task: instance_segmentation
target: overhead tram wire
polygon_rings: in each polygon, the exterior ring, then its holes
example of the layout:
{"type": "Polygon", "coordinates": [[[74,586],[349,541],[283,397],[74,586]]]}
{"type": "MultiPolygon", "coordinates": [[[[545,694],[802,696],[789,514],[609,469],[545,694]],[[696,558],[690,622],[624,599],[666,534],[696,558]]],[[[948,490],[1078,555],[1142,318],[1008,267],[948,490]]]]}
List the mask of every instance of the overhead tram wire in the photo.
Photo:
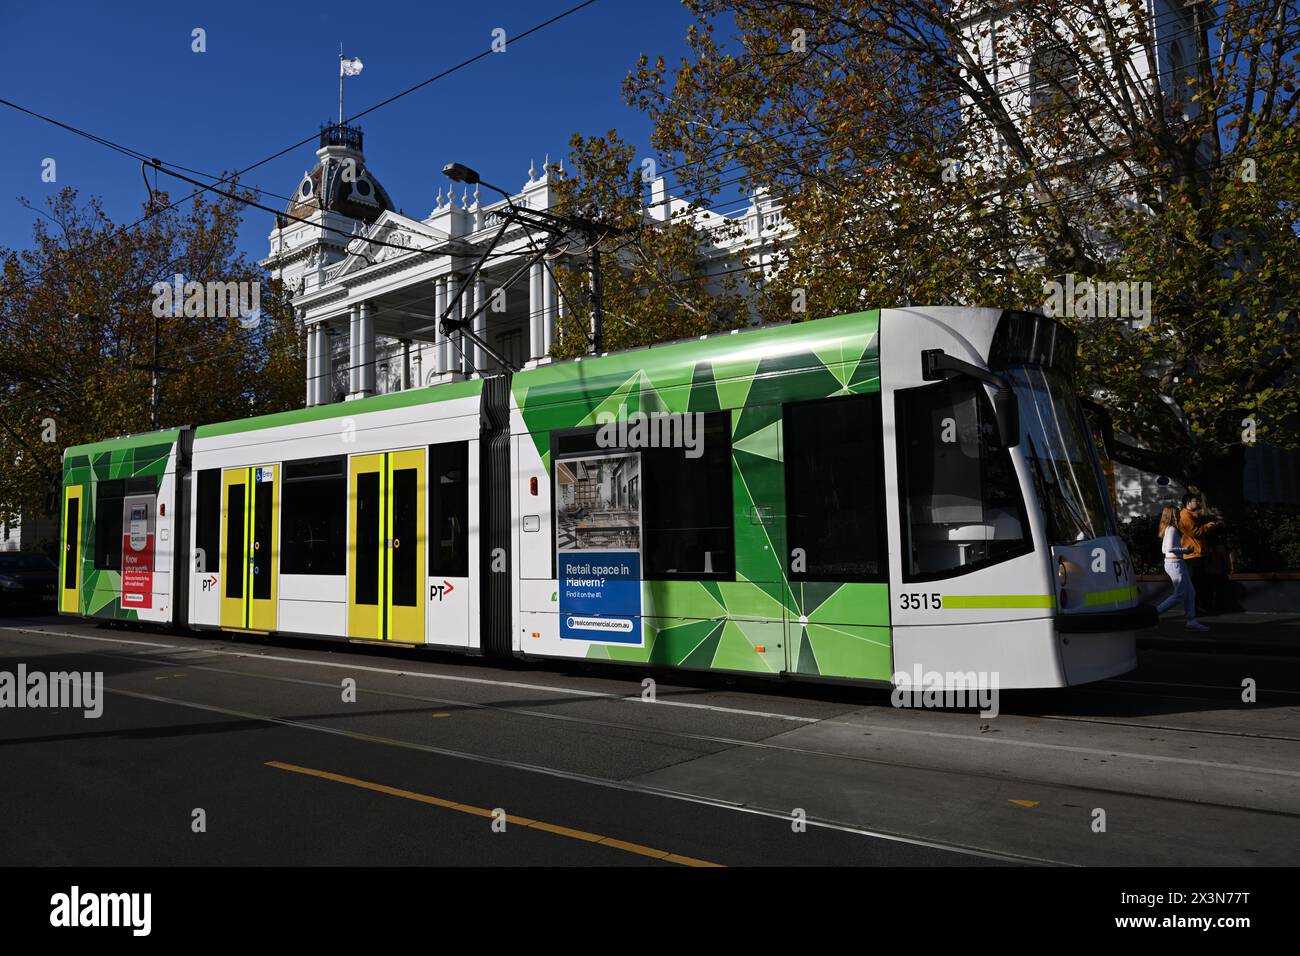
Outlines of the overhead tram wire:
{"type": "MultiPolygon", "coordinates": [[[[682,200],[681,197],[670,197],[670,199],[681,201],[687,201],[691,203],[691,208],[683,210],[677,213],[673,213],[671,218],[677,218],[685,214],[697,211],[707,211],[726,215],[723,213],[719,213],[721,206],[716,206],[711,208],[707,207],[701,207],[697,205],[698,200],[682,200]]],[[[101,141],[106,145],[134,158],[140,154],[138,152],[127,147],[123,147],[105,140],[101,137],[98,137],[93,134],[83,134],[99,142],[101,141]]],[[[398,248],[402,251],[403,255],[388,260],[390,263],[399,261],[407,256],[411,256],[430,253],[430,250],[418,248],[416,249],[410,249],[409,247],[399,246],[398,248]]],[[[348,236],[362,242],[369,243],[374,243],[378,245],[392,245],[383,242],[382,240],[371,240],[361,236],[354,236],[349,233],[348,236]]],[[[567,295],[564,294],[562,286],[557,282],[557,288],[565,299],[567,305],[569,306],[570,312],[576,316],[579,310],[573,308],[573,304],[568,300],[567,295]]],[[[1030,207],[1019,207],[1022,208],[1046,208],[1054,204],[1054,201],[1049,200],[1034,204],[1030,207]]],[[[78,133],[83,133],[83,131],[76,130],[76,128],[55,120],[50,121],[78,133]]],[[[734,181],[738,181],[747,177],[742,176],[730,181],[724,181],[718,185],[725,185],[729,182],[734,181]]],[[[499,255],[503,257],[512,257],[517,253],[499,253],[494,255],[499,255]]],[[[1123,183],[1107,190],[1101,191],[1112,191],[1123,188],[1123,183]]],[[[546,264],[554,282],[555,277],[554,270],[549,268],[549,263],[546,264]]],[[[1073,197],[1073,201],[1077,202],[1082,201],[1083,195],[1073,197]]],[[[645,208],[650,208],[660,203],[648,203],[645,208]]],[[[741,202],[744,200],[739,199],[731,201],[737,203],[741,202]]],[[[645,224],[647,227],[652,228],[655,224],[645,224]]],[[[828,150],[818,155],[824,155],[830,151],[828,150]]],[[[730,202],[721,205],[726,206],[733,204],[730,202]]],[[[245,202],[240,196],[237,201],[245,202]]],[[[1062,108],[1070,106],[1070,104],[1064,104],[1062,108]]],[[[182,167],[179,166],[175,168],[185,169],[188,167],[182,167]]],[[[262,191],[272,195],[276,195],[264,190],[262,191]]],[[[260,206],[257,208],[267,209],[267,207],[260,206]]],[[[1234,98],[1230,98],[1228,102],[1232,102],[1234,98]]],[[[1155,178],[1152,175],[1145,178],[1155,178]]],[[[438,254],[448,254],[446,253],[435,253],[438,254]]],[[[253,187],[244,187],[248,189],[253,187]]],[[[25,112],[32,112],[25,110],[25,112]]],[[[416,235],[422,235],[417,233],[416,235]]],[[[623,246],[618,247],[622,248],[623,246]]]]}
{"type": "MultiPolygon", "coordinates": [[[[125,152],[129,155],[133,155],[137,156],[140,154],[133,151],[128,150],[124,147],[118,147],[117,144],[113,144],[110,140],[105,140],[102,138],[90,137],[96,139],[96,142],[104,142],[105,146],[109,146],[114,148],[118,148],[118,150],[125,152]]],[[[402,247],[404,254],[418,254],[423,250],[410,250],[406,247],[402,247]]],[[[257,189],[257,187],[246,187],[246,189],[253,189],[253,191],[259,191],[259,193],[264,193],[270,195],[277,195],[272,193],[269,193],[269,191],[257,189]]],[[[743,149],[741,148],[752,147],[754,146],[753,142],[748,144],[742,144],[742,146],[736,148],[735,153],[743,149]]],[[[669,173],[676,169],[684,168],[685,165],[689,165],[689,163],[683,163],[678,166],[672,166],[672,168],[669,168],[669,173]]],[[[729,273],[741,272],[748,271],[748,267],[737,269],[731,269],[731,271],[726,271],[729,273]]],[[[555,276],[554,271],[551,271],[549,263],[545,263],[546,267],[551,273],[552,281],[555,281],[555,276]]],[[[563,296],[563,287],[557,280],[555,283],[556,287],[560,292],[563,296]]],[[[396,95],[395,97],[384,101],[380,104],[376,104],[376,106],[369,109],[375,109],[386,103],[392,99],[396,99],[396,95]]],[[[1054,203],[1050,202],[1045,202],[1035,205],[1044,208],[1054,203]]],[[[571,310],[576,316],[577,310],[572,309],[572,303],[568,303],[571,310]]],[[[768,137],[768,139],[777,138],[781,134],[775,134],[771,136],[773,137],[768,137]]],[[[249,166],[244,170],[240,170],[240,172],[247,172],[247,169],[253,168],[253,166],[249,166]]],[[[702,160],[694,160],[689,162],[691,163],[698,163],[702,160]]],[[[1127,184],[1122,182],[1122,185],[1116,188],[1119,189],[1127,184]]],[[[178,169],[185,169],[185,166],[177,166],[178,169]]],[[[67,130],[71,128],[63,124],[58,124],[66,127],[67,130]]],[[[234,176],[238,176],[239,172],[232,175],[234,176]]],[[[560,14],[560,16],[567,16],[567,14],[560,14]]],[[[568,302],[567,297],[565,297],[565,302],[568,302]]],[[[545,26],[547,23],[542,23],[544,24],[540,26],[545,26]]],[[[581,7],[587,4],[583,4],[579,6],[581,7]]],[[[355,115],[359,117],[361,113],[355,115]]],[[[304,140],[304,142],[309,142],[309,140],[304,140]]],[[[197,193],[190,195],[199,195],[197,193]]],[[[405,94],[397,94],[400,96],[405,94]]],[[[25,112],[32,112],[30,111],[22,111],[25,112]]],[[[540,29],[537,26],[536,29],[540,29]]],[[[368,110],[363,112],[369,112],[368,110]]],[[[263,161],[269,161],[268,159],[263,161]]],[[[182,202],[186,202],[183,199],[182,202]]],[[[425,81],[428,82],[433,82],[431,81],[425,81]]],[[[745,178],[743,177],[737,177],[740,178],[745,178]]],[[[550,20],[546,22],[551,22],[550,20]]],[[[416,88],[415,86],[411,88],[416,88]]],[[[1069,105],[1068,103],[1064,105],[1069,105]]],[[[1074,198],[1077,200],[1079,198],[1074,198]]],[[[725,183],[722,184],[725,185],[725,183]]]]}
{"type": "MultiPolygon", "coordinates": [[[[345,119],[344,124],[350,123],[489,56],[496,52],[490,47],[345,119]]],[[[317,139],[317,132],[223,178],[217,180],[216,185],[232,185],[235,179],[317,139]]],[[[583,1],[517,34],[507,36],[507,43],[516,43],[594,4],[596,0],[583,1]]],[[[173,203],[168,203],[160,210],[153,210],[120,231],[129,232],[160,212],[174,208],[207,191],[211,187],[205,187],[173,203]]],[[[83,134],[138,160],[147,161],[148,157],[89,134],[83,134]]],[[[4,100],[4,104],[61,125],[55,121],[4,100]]],[[[38,277],[42,278],[54,267],[50,266],[32,276],[24,276],[24,281],[29,282],[38,277]]],[[[119,231],[115,230],[94,241],[91,246],[100,244],[119,231]]]]}
{"type": "MultiPolygon", "coordinates": [[[[118,151],[133,158],[143,160],[147,158],[144,154],[101,137],[86,132],[31,110],[25,108],[6,100],[0,100],[4,104],[25,113],[52,123],[73,132],[86,137],[118,151]]],[[[487,53],[483,53],[451,68],[447,71],[406,90],[349,118],[355,119],[419,88],[482,57],[487,53]]],[[[160,209],[152,210],[143,217],[121,230],[124,232],[132,230],[155,214],[170,209],[190,200],[200,192],[195,192],[175,203],[167,203],[160,209]]],[[[282,155],[287,151],[310,141],[310,137],[295,145],[242,170],[238,170],[225,179],[218,180],[219,183],[228,183],[244,173],[282,155]]],[[[588,5],[595,0],[588,1],[558,15],[550,20],[546,21],[527,31],[518,35],[515,39],[520,39],[588,5]]],[[[269,195],[288,200],[288,197],[284,197],[270,191],[254,186],[244,186],[260,194],[269,195]]],[[[175,168],[216,179],[215,177],[197,170],[176,164],[170,164],[175,168]]],[[[699,162],[703,160],[696,160],[668,168],[670,172],[690,164],[699,162]]],[[[115,233],[108,233],[90,245],[100,244],[115,233]]],[[[1240,9],[1244,11],[1249,8],[1249,3],[1244,3],[1240,9]]],[[[49,269],[35,274],[43,278],[49,269]]],[[[33,277],[25,276],[25,281],[30,281],[33,277]]],[[[659,95],[663,96],[662,91],[654,91],[659,95]]],[[[1179,32],[1191,32],[1192,27],[1188,30],[1179,32]]]]}
{"type": "MultiPolygon", "coordinates": [[[[746,143],[727,148],[720,144],[717,148],[724,155],[737,153],[754,147],[764,142],[769,142],[792,134],[799,128],[808,128],[819,122],[828,122],[843,116],[856,115],[857,110],[846,110],[815,120],[811,119],[783,133],[776,133],[765,136],[752,143],[746,143]]],[[[1041,85],[1027,77],[1024,81],[1018,80],[1002,86],[1004,93],[1025,93],[1041,85]]],[[[1074,104],[1067,102],[1038,109],[1035,115],[1041,115],[1074,110],[1074,104]]],[[[706,156],[693,160],[687,160],[664,170],[664,174],[706,162],[711,158],[706,156]]],[[[1274,38],[1275,42],[1300,33],[1300,28],[1295,33],[1287,32],[1274,38]]],[[[1168,74],[1172,76],[1173,72],[1172,66],[1169,70],[1158,70],[1155,74],[1157,79],[1168,74]]],[[[1196,32],[1194,28],[1190,27],[1188,29],[1176,31],[1174,37],[1196,32]]],[[[680,179],[675,187],[668,187],[670,192],[673,188],[680,188],[692,181],[688,179],[680,179]]],[[[661,98],[671,98],[661,90],[646,90],[661,98]]],[[[918,119],[928,119],[937,116],[943,117],[943,112],[936,114],[925,114],[918,119]]],[[[1234,102],[1241,97],[1233,96],[1225,99],[1225,104],[1234,102]]],[[[984,117],[979,117],[979,123],[989,122],[984,117]]],[[[737,177],[735,181],[739,181],[745,177],[737,177]]],[[[726,181],[717,185],[727,185],[726,181]]],[[[744,168],[738,164],[735,168],[744,168]]],[[[948,118],[958,118],[950,115],[948,118]]],[[[1249,2],[1242,7],[1249,6],[1249,2]]],[[[955,94],[960,93],[954,89],[955,94]]]]}
{"type": "MultiPolygon", "coordinates": [[[[824,248],[809,255],[808,259],[819,259],[828,256],[878,248],[885,252],[890,251],[891,244],[886,234],[873,239],[824,248]]],[[[749,266],[740,266],[719,272],[714,276],[732,275],[741,274],[768,267],[760,262],[749,266]]],[[[981,218],[994,220],[1010,214],[1010,210],[997,213],[990,213],[981,218]]],[[[689,281],[693,281],[696,277],[686,277],[680,279],[666,280],[664,284],[679,284],[689,281]]],[[[453,336],[447,336],[453,347],[465,359],[465,354],[453,336]]],[[[430,300],[435,296],[432,295],[409,301],[406,306],[430,300]]],[[[218,349],[208,354],[214,357],[219,357],[228,353],[218,349]]],[[[364,367],[374,362],[342,367],[347,370],[364,367]]],[[[626,322],[614,313],[606,317],[626,322]]],[[[576,320],[578,314],[574,312],[570,316],[576,320]]],[[[1269,152],[1282,152],[1281,149],[1269,152]]]]}
{"type": "MultiPolygon", "coordinates": [[[[722,187],[752,179],[757,172],[772,172],[780,164],[770,164],[758,170],[752,170],[742,164],[737,164],[731,168],[746,170],[740,175],[711,184],[709,192],[716,192],[722,187]]],[[[678,201],[697,204],[704,196],[693,199],[672,195],[669,188],[669,195],[663,200],[653,201],[645,204],[644,208],[648,209],[678,201]]],[[[1039,109],[1035,115],[1041,116],[1057,112],[1073,111],[1076,105],[1072,103],[1063,103],[1039,109]]],[[[1213,112],[1215,117],[1245,96],[1242,95],[1227,97],[1213,112]]],[[[812,154],[808,159],[815,161],[831,154],[836,150],[829,148],[812,154]]],[[[928,114],[912,118],[907,125],[928,121],[934,118],[928,114]]],[[[752,147],[752,143],[733,147],[732,153],[737,153],[752,147]]],[[[981,117],[977,121],[980,126],[987,125],[994,128],[993,122],[981,117]]],[[[739,197],[722,205],[742,202],[744,197],[739,197]]],[[[774,139],[779,135],[790,134],[775,134],[767,139],[774,139]]],[[[703,207],[714,211],[720,207],[703,207]]],[[[834,119],[837,114],[833,114],[826,119],[834,119]]],[[[682,184],[691,182],[683,179],[682,184]]],[[[1299,28],[1296,35],[1300,35],[1299,28]]],[[[972,123],[967,126],[976,125],[972,123]]]]}
{"type": "MultiPolygon", "coordinates": [[[[0,101],[12,107],[34,116],[44,119],[71,131],[84,135],[102,144],[118,150],[126,155],[132,156],[132,158],[143,158],[143,154],[137,152],[126,147],[121,146],[103,138],[78,130],[74,127],[49,118],[19,106],[8,101],[0,101]]],[[[164,206],[162,210],[152,210],[139,220],[127,227],[121,231],[129,231],[148,219],[157,212],[170,208],[174,208],[181,203],[185,202],[199,194],[202,190],[193,193],[176,203],[169,203],[164,206]]],[[[427,80],[420,84],[394,96],[376,105],[371,107],[367,110],[357,114],[351,118],[356,118],[381,106],[422,86],[446,74],[444,73],[427,80]]],[[[580,8],[589,4],[584,3],[549,20],[516,37],[518,39],[547,25],[552,22],[570,14],[580,8]]],[[[276,155],[244,169],[237,171],[225,180],[219,180],[219,182],[229,182],[239,175],[275,158],[283,154],[284,150],[276,155]]],[[[264,190],[259,187],[246,187],[262,194],[277,196],[277,198],[284,198],[268,190],[264,190]]],[[[676,167],[670,167],[669,171],[682,168],[693,163],[701,162],[703,160],[696,160],[683,163],[676,167]]],[[[485,55],[485,53],[473,58],[464,63],[450,69],[458,69],[462,66],[467,64],[485,55]]],[[[108,233],[103,236],[92,245],[100,243],[115,233],[108,233]]],[[[175,168],[193,172],[198,172],[176,164],[175,168]]],[[[746,147],[743,146],[734,148],[733,152],[737,152],[746,147]]],[[[48,269],[36,274],[43,277],[48,271],[48,269]]],[[[1250,5],[1244,3],[1241,9],[1244,10],[1250,5]]],[[[771,139],[776,138],[777,134],[772,135],[766,139],[771,139]]],[[[1189,28],[1188,31],[1179,31],[1179,33],[1188,32],[1192,32],[1192,28],[1189,28]]],[[[745,177],[737,177],[737,181],[744,179],[745,177]]],[[[1062,108],[1072,106],[1067,103],[1062,108]]],[[[310,141],[310,138],[301,142],[305,143],[310,141]]],[[[300,143],[289,149],[295,148],[303,143],[300,143]]],[[[1017,87],[1023,91],[1023,87],[1020,87],[1017,83],[1017,87]]],[[[664,95],[658,91],[654,91],[659,95],[664,95]]],[[[31,277],[25,277],[29,282],[31,277]]],[[[804,126],[811,125],[811,120],[810,122],[804,126]]],[[[751,147],[755,144],[747,144],[751,147]]],[[[595,0],[588,0],[589,3],[595,0]]],[[[211,176],[208,178],[216,178],[211,176]]],[[[1230,98],[1229,102],[1233,101],[1230,98]]],[[[727,183],[722,183],[721,186],[727,183]]],[[[201,173],[199,175],[205,175],[201,173]]]]}
{"type": "MultiPolygon", "coordinates": [[[[891,244],[889,236],[883,233],[882,236],[868,240],[827,247],[810,254],[807,258],[812,260],[879,247],[887,253],[891,244]]],[[[1045,200],[1023,206],[991,210],[966,220],[970,224],[978,225],[985,222],[996,222],[1001,219],[1020,215],[1024,212],[1048,208],[1056,204],[1058,200],[1045,200]]],[[[1118,193],[1132,188],[1134,181],[1124,181],[1109,187],[1098,187],[1077,200],[1105,193],[1118,193]]],[[[714,276],[736,275],[772,267],[764,262],[746,266],[739,266],[718,272],[714,276]]],[[[405,302],[405,307],[433,300],[436,293],[405,302]]],[[[694,275],[677,279],[665,280],[665,284],[675,285],[697,280],[694,275]]],[[[1279,152],[1287,152],[1282,147],[1257,153],[1259,158],[1279,152]]],[[[569,302],[571,317],[576,319],[579,311],[569,302]]],[[[390,311],[379,309],[371,314],[377,317],[390,311]]],[[[208,354],[215,356],[227,354],[220,349],[208,354]]],[[[1142,178],[1155,179],[1161,174],[1151,174],[1142,178]]],[[[1223,166],[1236,165],[1234,161],[1219,164],[1223,166]]],[[[175,354],[176,350],[169,350],[166,354],[175,354]]],[[[455,338],[448,336],[449,340],[455,342],[455,338]]],[[[530,313],[530,319],[537,313],[530,313]]]]}
{"type": "MultiPolygon", "coordinates": [[[[698,205],[703,197],[692,199],[670,195],[666,199],[645,204],[645,209],[677,201],[688,203],[691,207],[672,214],[672,218],[689,215],[694,211],[716,212],[725,207],[744,202],[744,197],[739,197],[711,207],[698,205]]],[[[1079,201],[1092,195],[1099,195],[1106,192],[1113,191],[1113,187],[1101,187],[1076,194],[1072,199],[1079,201]]],[[[746,172],[740,176],[714,184],[715,191],[718,187],[751,179],[755,172],[746,172]]],[[[1130,177],[1126,182],[1135,183],[1157,179],[1161,173],[1130,177]]],[[[1216,164],[1212,164],[1212,168],[1228,168],[1236,165],[1242,156],[1216,164]]],[[[1220,107],[1215,110],[1215,115],[1226,108],[1241,97],[1228,97],[1220,107]]],[[[1257,158],[1280,150],[1274,149],[1253,152],[1247,155],[1257,158]]],[[[813,160],[830,154],[833,150],[828,149],[812,155],[813,160]]],[[[1039,208],[1046,208],[1057,201],[1049,201],[1035,205],[1039,208]]],[[[1073,108],[1073,104],[1063,104],[1059,109],[1073,108]]],[[[766,169],[770,173],[775,166],[769,165],[766,169]]]]}
{"type": "MultiPolygon", "coordinates": [[[[145,155],[127,147],[123,147],[110,141],[105,139],[78,129],[69,125],[24,108],[5,100],[0,100],[3,103],[21,111],[37,117],[55,124],[107,146],[134,158],[140,159],[145,155]]],[[[353,119],[372,111],[406,94],[443,76],[448,72],[453,71],[488,54],[482,53],[477,56],[458,65],[445,72],[427,80],[420,84],[375,105],[349,119],[353,119]]],[[[120,231],[129,231],[142,223],[158,212],[164,211],[167,209],[175,208],[179,205],[200,194],[204,190],[200,189],[175,203],[167,203],[160,209],[152,210],[143,217],[120,231]]],[[[228,183],[243,173],[248,171],[274,159],[291,149],[296,148],[306,142],[310,142],[310,137],[295,145],[253,165],[237,171],[224,179],[218,179],[218,183],[228,183]]],[[[520,35],[516,39],[522,38],[530,33],[540,29],[561,18],[570,14],[594,1],[595,0],[588,0],[588,3],[581,4],[543,23],[520,35]]],[[[256,192],[267,195],[272,195],[278,198],[285,198],[268,190],[264,190],[259,187],[251,187],[247,186],[243,188],[248,188],[256,192]]],[[[725,181],[717,184],[717,188],[732,182],[738,182],[748,178],[750,174],[746,173],[732,180],[725,181]]],[[[670,167],[668,171],[672,171],[678,169],[683,168],[688,165],[700,163],[704,159],[685,162],[674,167],[670,167]]],[[[735,147],[730,151],[734,154],[746,148],[751,148],[756,144],[745,144],[735,147]]],[[[114,233],[107,233],[90,245],[93,246],[101,243],[111,236],[117,233],[114,230],[114,233]]],[[[183,166],[172,164],[167,165],[173,165],[177,169],[182,169],[191,172],[199,172],[183,166]]],[[[1066,103],[1054,108],[1064,109],[1073,107],[1073,104],[1066,103]]],[[[768,141],[778,138],[780,134],[772,134],[771,136],[764,138],[768,141]]],[[[50,269],[45,269],[35,275],[43,277],[50,269]]],[[[660,204],[656,202],[647,204],[647,208],[660,204]]],[[[802,125],[806,127],[813,124],[811,120],[802,125]]],[[[1025,88],[1017,84],[1016,88],[1022,91],[1025,88]]],[[[1227,102],[1233,102],[1236,98],[1228,98],[1227,102]]],[[[208,174],[198,173],[201,175],[209,175],[209,178],[216,178],[208,174]]],[[[830,150],[818,155],[826,155],[830,150]]],[[[29,281],[32,277],[23,277],[29,281]]],[[[653,91],[661,95],[665,95],[657,91],[653,91]]],[[[1046,110],[1040,110],[1040,115],[1046,110]]],[[[759,143],[766,140],[760,139],[759,143]]],[[[671,199],[680,197],[669,197],[671,199]]],[[[833,114],[830,118],[835,118],[833,114]]],[[[844,111],[847,113],[852,111],[844,111]]],[[[744,168],[739,166],[736,168],[744,168]]]]}
{"type": "MultiPolygon", "coordinates": [[[[1131,187],[1138,180],[1131,180],[1119,183],[1112,187],[1102,187],[1092,191],[1091,194],[1099,194],[1103,192],[1107,192],[1120,191],[1131,187]]],[[[834,252],[840,252],[871,245],[871,243],[857,243],[835,249],[825,250],[819,254],[814,255],[814,258],[834,252]]],[[[1018,207],[1016,212],[1029,208],[1046,208],[1055,204],[1057,200],[1048,200],[1040,203],[1033,204],[1029,207],[1018,207]]],[[[1013,211],[1009,209],[1003,210],[996,214],[990,213],[977,218],[983,220],[996,220],[999,215],[1010,215],[1013,211]]],[[[755,266],[747,267],[740,267],[735,269],[727,270],[721,274],[734,274],[749,271],[754,268],[762,268],[763,264],[756,264],[755,266]]],[[[106,142],[105,144],[124,152],[131,153],[124,147],[118,147],[117,144],[110,144],[106,142]]],[[[573,309],[566,296],[565,299],[570,306],[571,311],[575,317],[579,310],[573,309]]],[[[404,253],[409,254],[413,252],[405,247],[401,247],[404,253]]],[[[1082,198],[1081,196],[1072,197],[1072,201],[1079,202],[1082,198]]],[[[1158,178],[1154,175],[1141,178],[1151,179],[1158,178]]],[[[557,281],[557,286],[563,295],[562,287],[557,281]]],[[[1231,165],[1226,162],[1219,165],[1231,165]]],[[[423,250],[415,250],[415,252],[419,252],[423,250]]],[[[552,275],[554,279],[554,273],[552,270],[552,275]]],[[[1256,154],[1263,155],[1267,153],[1256,154]]],[[[458,349],[459,345],[455,345],[458,349]]]]}

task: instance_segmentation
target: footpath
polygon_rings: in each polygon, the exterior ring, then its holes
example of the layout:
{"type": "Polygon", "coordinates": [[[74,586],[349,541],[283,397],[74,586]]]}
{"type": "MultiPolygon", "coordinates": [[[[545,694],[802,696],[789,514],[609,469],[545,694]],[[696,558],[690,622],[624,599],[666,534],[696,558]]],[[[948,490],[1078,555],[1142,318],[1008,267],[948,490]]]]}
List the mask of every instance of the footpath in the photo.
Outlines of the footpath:
{"type": "Polygon", "coordinates": [[[1162,616],[1157,629],[1139,634],[1138,648],[1167,651],[1237,653],[1300,657],[1300,612],[1244,612],[1204,615],[1199,619],[1210,629],[1205,632],[1190,632],[1184,629],[1185,621],[1182,613],[1171,610],[1162,616]]]}

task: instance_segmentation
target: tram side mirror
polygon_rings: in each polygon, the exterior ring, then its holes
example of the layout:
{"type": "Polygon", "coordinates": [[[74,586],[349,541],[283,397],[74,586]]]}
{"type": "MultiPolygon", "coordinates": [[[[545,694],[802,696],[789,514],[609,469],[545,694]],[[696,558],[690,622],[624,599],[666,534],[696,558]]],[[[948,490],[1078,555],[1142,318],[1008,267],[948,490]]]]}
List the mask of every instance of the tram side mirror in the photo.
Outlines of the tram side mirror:
{"type": "Polygon", "coordinates": [[[993,396],[993,406],[1001,443],[1004,448],[1011,448],[1018,445],[1020,436],[1019,413],[1018,401],[1013,391],[1007,386],[995,390],[993,396]]]}
{"type": "Polygon", "coordinates": [[[1017,399],[1009,382],[997,374],[946,354],[942,349],[927,349],[921,351],[922,378],[927,381],[942,380],[947,373],[954,373],[974,379],[993,388],[993,405],[1000,442],[1004,448],[1016,447],[1019,443],[1020,431],[1017,399]]]}

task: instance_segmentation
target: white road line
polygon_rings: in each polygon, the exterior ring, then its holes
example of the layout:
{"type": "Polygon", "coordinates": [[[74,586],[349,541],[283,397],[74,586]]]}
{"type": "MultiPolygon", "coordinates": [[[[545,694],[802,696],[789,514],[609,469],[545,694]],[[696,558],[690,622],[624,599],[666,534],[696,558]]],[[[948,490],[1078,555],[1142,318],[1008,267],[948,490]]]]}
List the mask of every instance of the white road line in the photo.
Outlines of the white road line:
{"type": "MultiPolygon", "coordinates": [[[[459,751],[411,741],[368,734],[274,716],[239,711],[201,703],[105,687],[106,693],[215,713],[247,720],[255,720],[342,737],[410,749],[493,766],[524,771],[582,783],[756,815],[789,823],[791,817],[788,813],[624,781],[613,780],[516,761],[459,751]]],[[[809,817],[805,820],[809,825],[825,829],[851,833],[866,837],[1006,862],[1034,863],[1044,865],[1072,866],[1076,864],[1019,854],[939,842],[877,831],[840,823],[809,817]]]]}
{"type": "Polygon", "coordinates": [[[1015,740],[982,735],[962,734],[901,728],[894,728],[868,724],[850,723],[846,726],[866,729],[876,733],[897,733],[982,743],[1043,749],[1108,757],[1116,757],[1188,765],[1223,770],[1300,778],[1300,771],[1294,771],[1177,757],[1054,744],[1023,740],[1015,740]]]}
{"type": "Polygon", "coordinates": [[[4,630],[31,634],[61,636],[106,643],[119,643],[161,648],[176,649],[177,645],[165,644],[119,638],[96,637],[72,632],[58,631],[8,626],[3,626],[0,630],[4,630]]]}
{"type": "MultiPolygon", "coordinates": [[[[546,685],[426,672],[408,669],[389,668],[335,661],[326,661],[268,654],[255,654],[237,651],[210,649],[210,653],[253,660],[263,660],[348,670],[490,686],[637,703],[650,703],[639,696],[585,690],[569,687],[546,685]]],[[[705,710],[742,716],[759,717],[801,723],[817,723],[825,718],[802,716],[656,698],[654,705],[705,710]]],[[[25,633],[62,636],[109,643],[122,643],[178,650],[179,646],[147,642],[95,637],[69,632],[10,627],[2,629],[25,633]]]]}

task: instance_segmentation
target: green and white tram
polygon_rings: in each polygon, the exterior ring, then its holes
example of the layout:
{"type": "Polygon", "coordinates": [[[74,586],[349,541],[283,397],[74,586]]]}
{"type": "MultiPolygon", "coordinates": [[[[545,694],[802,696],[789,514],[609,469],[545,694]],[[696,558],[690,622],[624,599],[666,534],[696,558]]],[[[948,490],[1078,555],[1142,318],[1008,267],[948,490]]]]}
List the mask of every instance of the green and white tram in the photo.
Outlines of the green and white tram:
{"type": "Polygon", "coordinates": [[[1135,664],[1135,633],[1155,620],[1142,604],[1074,381],[1074,334],[1040,315],[987,309],[905,307],[717,335],[256,418],[118,438],[65,450],[60,612],[90,619],[125,619],[186,627],[453,648],[498,657],[559,658],[879,683],[903,673],[995,674],[1001,688],[1060,687],[1120,674],[1135,664]]]}

